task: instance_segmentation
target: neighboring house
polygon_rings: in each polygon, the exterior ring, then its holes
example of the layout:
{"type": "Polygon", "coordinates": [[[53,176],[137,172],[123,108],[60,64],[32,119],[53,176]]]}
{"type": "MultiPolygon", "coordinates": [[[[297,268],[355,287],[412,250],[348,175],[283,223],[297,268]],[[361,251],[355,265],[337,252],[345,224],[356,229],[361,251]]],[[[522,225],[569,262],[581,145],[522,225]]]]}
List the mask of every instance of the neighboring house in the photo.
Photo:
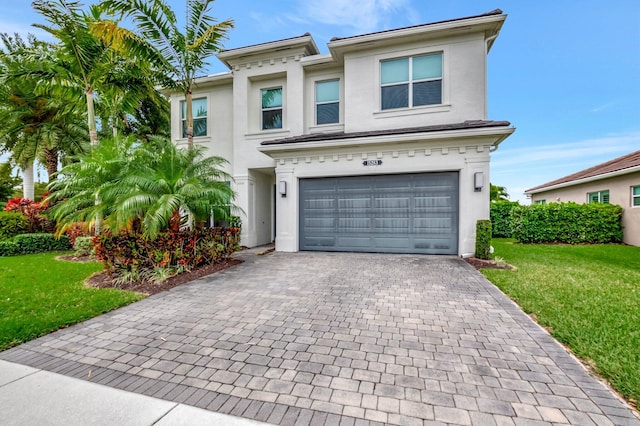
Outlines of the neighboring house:
{"type": "MultiPolygon", "coordinates": [[[[209,147],[209,153],[227,158],[237,194],[236,204],[243,209],[242,244],[251,247],[275,241],[277,251],[316,250],[470,255],[474,252],[476,220],[489,218],[489,154],[515,130],[509,122],[487,120],[487,56],[506,18],[500,9],[487,14],[331,40],[328,54],[321,54],[309,33],[302,36],[224,51],[217,56],[231,71],[197,79],[194,92],[195,142],[209,147]]],[[[177,143],[185,143],[184,98],[172,93],[172,138],[177,143]]]]}
{"type": "Polygon", "coordinates": [[[624,242],[631,245],[640,246],[640,150],[629,154],[527,190],[525,194],[531,197],[532,203],[566,202],[587,203],[595,202],[617,204],[624,208],[622,220],[624,236],[624,242]]]}

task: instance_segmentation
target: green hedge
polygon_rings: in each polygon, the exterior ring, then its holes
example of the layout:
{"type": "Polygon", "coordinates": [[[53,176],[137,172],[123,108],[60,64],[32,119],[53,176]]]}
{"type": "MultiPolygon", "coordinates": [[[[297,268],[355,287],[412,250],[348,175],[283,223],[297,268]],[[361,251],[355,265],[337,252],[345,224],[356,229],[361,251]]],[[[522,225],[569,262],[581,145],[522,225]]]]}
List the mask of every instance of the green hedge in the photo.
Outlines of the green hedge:
{"type": "Polygon", "coordinates": [[[622,241],[623,233],[621,220],[623,211],[622,207],[616,205],[595,203],[587,204],[565,203],[550,203],[548,204],[536,204],[528,206],[515,206],[512,211],[512,225],[513,237],[523,243],[566,243],[570,244],[591,243],[618,243],[622,241]]]}
{"type": "Polygon", "coordinates": [[[0,256],[10,256],[26,254],[37,253],[52,251],[64,251],[72,249],[69,239],[65,234],[58,239],[52,234],[22,234],[14,237],[12,240],[0,242],[0,256]]]}
{"type": "Polygon", "coordinates": [[[490,252],[492,236],[492,225],[490,220],[478,220],[476,226],[476,236],[475,253],[475,257],[481,259],[490,259],[490,252]]]}
{"type": "Polygon", "coordinates": [[[520,205],[519,202],[505,201],[490,202],[490,217],[492,225],[492,233],[495,238],[512,238],[512,219],[511,215],[513,208],[520,205]]]}
{"type": "Polygon", "coordinates": [[[10,212],[0,211],[0,241],[8,240],[17,235],[28,232],[29,223],[27,217],[19,212],[10,212]]]}

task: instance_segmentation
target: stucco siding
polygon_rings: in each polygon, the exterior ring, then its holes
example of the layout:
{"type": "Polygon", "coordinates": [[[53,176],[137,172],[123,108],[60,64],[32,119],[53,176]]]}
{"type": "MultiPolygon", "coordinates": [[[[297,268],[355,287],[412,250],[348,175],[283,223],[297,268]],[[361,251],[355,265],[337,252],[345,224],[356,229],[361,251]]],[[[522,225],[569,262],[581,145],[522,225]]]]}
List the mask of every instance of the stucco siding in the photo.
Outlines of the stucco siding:
{"type": "Polygon", "coordinates": [[[345,76],[345,131],[350,132],[391,128],[414,127],[424,125],[453,123],[468,120],[482,120],[486,118],[485,103],[485,51],[483,35],[456,37],[436,42],[412,44],[393,49],[389,48],[349,54],[345,56],[344,72],[345,76]],[[442,104],[418,107],[381,110],[380,89],[380,60],[392,59],[420,55],[443,52],[442,104]]]}

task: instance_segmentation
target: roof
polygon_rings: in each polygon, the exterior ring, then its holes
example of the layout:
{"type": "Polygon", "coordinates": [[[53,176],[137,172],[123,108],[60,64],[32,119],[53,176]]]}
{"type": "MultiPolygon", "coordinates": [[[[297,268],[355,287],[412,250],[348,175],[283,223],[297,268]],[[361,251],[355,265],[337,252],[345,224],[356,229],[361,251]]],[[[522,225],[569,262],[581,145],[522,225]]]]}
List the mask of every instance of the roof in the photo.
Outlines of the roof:
{"type": "Polygon", "coordinates": [[[261,142],[261,145],[279,145],[318,141],[323,141],[369,137],[421,133],[427,133],[443,131],[459,130],[510,126],[510,122],[506,121],[478,120],[473,120],[460,123],[404,128],[345,133],[346,132],[324,133],[315,133],[280,139],[270,140],[261,142]]]}
{"type": "Polygon", "coordinates": [[[595,180],[599,178],[605,178],[614,173],[619,174],[627,170],[630,172],[640,167],[640,150],[614,159],[566,176],[526,190],[525,193],[540,192],[545,189],[550,189],[557,186],[569,186],[573,184],[581,183],[586,180],[595,180]]]}
{"type": "Polygon", "coordinates": [[[232,68],[231,61],[257,54],[263,54],[269,52],[280,51],[288,49],[298,49],[303,56],[319,54],[319,51],[311,35],[308,32],[303,35],[272,41],[245,46],[231,49],[223,50],[217,54],[217,58],[230,68],[232,68]]]}
{"type": "Polygon", "coordinates": [[[495,9],[495,10],[482,14],[464,17],[445,20],[438,21],[429,23],[397,28],[380,31],[369,33],[345,37],[333,37],[330,41],[342,40],[366,36],[377,34],[381,34],[401,30],[423,27],[445,23],[477,18],[503,14],[503,11],[500,9],[495,9]]]}

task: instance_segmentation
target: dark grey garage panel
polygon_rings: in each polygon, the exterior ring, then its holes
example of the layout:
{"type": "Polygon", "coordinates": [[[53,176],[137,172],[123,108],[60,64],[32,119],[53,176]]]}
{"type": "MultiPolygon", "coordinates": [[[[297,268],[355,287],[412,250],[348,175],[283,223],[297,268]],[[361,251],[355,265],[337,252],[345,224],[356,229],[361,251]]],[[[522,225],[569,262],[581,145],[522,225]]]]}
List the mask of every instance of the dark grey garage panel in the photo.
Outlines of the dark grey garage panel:
{"type": "Polygon", "coordinates": [[[412,174],[300,179],[300,250],[408,253],[439,254],[457,254],[458,228],[458,172],[412,174]]]}

